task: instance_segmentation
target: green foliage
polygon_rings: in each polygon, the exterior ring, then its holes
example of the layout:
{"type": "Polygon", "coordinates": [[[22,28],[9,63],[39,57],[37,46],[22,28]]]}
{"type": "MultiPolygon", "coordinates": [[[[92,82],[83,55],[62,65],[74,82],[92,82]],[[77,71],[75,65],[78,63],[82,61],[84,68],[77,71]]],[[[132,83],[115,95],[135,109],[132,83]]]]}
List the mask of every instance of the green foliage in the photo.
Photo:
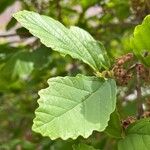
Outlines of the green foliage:
{"type": "Polygon", "coordinates": [[[39,150],[123,150],[129,149],[143,150],[150,149],[149,127],[150,105],[149,101],[150,65],[149,42],[150,4],[149,0],[94,0],[40,0],[36,1],[30,0],[22,0],[18,1],[10,0],[1,0],[0,3],[0,31],[0,104],[0,149],[5,150],[21,149],[26,150],[38,149],[39,150]],[[12,17],[16,9],[20,11],[12,17]],[[134,57],[131,53],[134,53],[134,57]]]}
{"type": "Polygon", "coordinates": [[[119,141],[118,146],[118,150],[134,149],[139,150],[148,150],[150,147],[150,119],[148,118],[146,119],[142,119],[129,126],[126,131],[126,135],[124,139],[119,141]]]}
{"type": "Polygon", "coordinates": [[[118,113],[116,110],[111,114],[110,119],[108,123],[108,125],[105,131],[107,134],[113,137],[118,138],[122,138],[122,134],[123,130],[121,125],[121,121],[118,113]]]}
{"type": "Polygon", "coordinates": [[[10,21],[8,23],[6,27],[6,30],[9,30],[17,24],[17,22],[15,18],[13,16],[10,21]]]}
{"type": "Polygon", "coordinates": [[[15,0],[1,0],[0,3],[0,13],[1,13],[9,6],[15,2],[15,0]]]}
{"type": "Polygon", "coordinates": [[[72,138],[74,139],[81,135],[86,138],[91,134],[93,130],[103,131],[107,125],[109,118],[110,114],[114,111],[116,102],[116,97],[115,99],[116,91],[116,86],[114,81],[112,80],[103,81],[95,77],[88,77],[81,75],[74,77],[62,77],[52,78],[48,80],[49,88],[39,91],[40,99],[38,100],[39,108],[35,111],[36,117],[34,120],[33,130],[40,133],[45,136],[49,136],[52,140],[60,137],[63,139],[72,138]]]}
{"type": "Polygon", "coordinates": [[[122,20],[128,16],[129,16],[130,13],[129,8],[129,4],[128,6],[129,0],[120,0],[122,1],[118,0],[112,0],[108,2],[107,7],[112,8],[114,9],[115,13],[116,16],[121,20],[122,20]]]}
{"type": "Polygon", "coordinates": [[[98,0],[94,0],[90,1],[86,0],[79,0],[79,1],[82,5],[84,9],[88,8],[89,6],[93,5],[98,2],[98,0]]]}
{"type": "Polygon", "coordinates": [[[75,145],[73,146],[73,150],[97,150],[91,146],[84,144],[78,144],[80,145],[75,145]]]}
{"type": "Polygon", "coordinates": [[[132,39],[131,37],[131,45],[133,50],[135,54],[145,65],[150,66],[150,55],[148,54],[149,55],[145,54],[150,52],[149,38],[150,32],[149,23],[150,25],[150,17],[148,14],[147,18],[146,16],[142,24],[137,26],[134,31],[134,35],[132,39]]]}
{"type": "MultiPolygon", "coordinates": [[[[48,81],[49,86],[46,90],[42,90],[40,93],[39,107],[36,111],[36,117],[33,126],[33,130],[40,133],[45,136],[49,136],[52,140],[60,137],[63,139],[72,138],[74,139],[81,135],[86,138],[91,135],[93,130],[102,131],[106,128],[109,118],[110,114],[114,111],[116,102],[115,99],[116,91],[115,82],[110,80],[103,82],[96,78],[90,78],[83,76],[78,76],[75,78],[71,78],[67,77],[63,78],[53,78],[48,81]],[[71,124],[68,124],[69,120],[71,124]],[[101,98],[99,99],[99,95],[101,98]]],[[[70,31],[57,21],[51,18],[44,16],[40,16],[36,13],[26,11],[22,11],[14,15],[15,18],[34,35],[40,38],[42,43],[51,48],[60,52],[64,54],[70,54],[73,58],[77,58],[81,59],[86,63],[90,65],[94,70],[99,71],[99,68],[103,65],[106,70],[106,60],[104,59],[107,55],[104,53],[102,53],[103,47],[99,47],[99,44],[85,31],[79,28],[75,27],[71,27],[70,31]],[[56,32],[55,27],[58,27],[56,32]]]]}
{"type": "Polygon", "coordinates": [[[107,57],[106,51],[104,51],[103,45],[93,39],[90,34],[85,31],[84,30],[77,27],[73,27],[73,26],[69,29],[68,29],[62,25],[62,24],[55,20],[49,17],[45,16],[41,16],[38,14],[33,12],[23,11],[14,15],[15,18],[36,37],[40,38],[41,42],[47,46],[48,47],[50,47],[54,50],[66,55],[67,54],[71,55],[73,58],[77,58],[81,60],[91,66],[95,71],[99,71],[100,68],[103,67],[108,70],[109,64],[109,60],[107,57]]]}
{"type": "MultiPolygon", "coordinates": [[[[4,57],[2,57],[3,62],[5,59],[5,61],[1,67],[0,70],[0,80],[1,80],[0,84],[3,89],[8,89],[13,85],[10,83],[14,83],[13,84],[19,79],[26,81],[33,71],[38,69],[39,70],[47,66],[50,58],[49,57],[50,52],[49,51],[47,48],[40,48],[30,52],[31,51],[26,51],[25,48],[22,48],[21,52],[14,48],[13,51],[11,49],[14,47],[10,47],[7,52],[6,50],[1,50],[0,54],[4,57]],[[10,52],[11,50],[11,54],[10,52]]],[[[1,88],[0,90],[2,90],[1,88]]],[[[20,48],[21,50],[21,47],[20,48]]]]}

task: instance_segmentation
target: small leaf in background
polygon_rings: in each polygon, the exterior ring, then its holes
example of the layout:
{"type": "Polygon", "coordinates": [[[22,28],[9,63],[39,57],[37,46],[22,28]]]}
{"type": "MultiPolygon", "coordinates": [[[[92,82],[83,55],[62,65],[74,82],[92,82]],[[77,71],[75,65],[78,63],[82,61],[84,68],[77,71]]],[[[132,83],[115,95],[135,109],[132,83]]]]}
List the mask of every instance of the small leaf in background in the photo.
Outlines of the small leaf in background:
{"type": "Polygon", "coordinates": [[[26,28],[22,27],[18,28],[16,31],[17,35],[21,37],[22,38],[27,38],[32,37],[32,36],[26,28]]]}
{"type": "Polygon", "coordinates": [[[110,66],[109,60],[108,58],[106,59],[107,55],[105,50],[104,52],[104,47],[92,37],[89,33],[82,29],[73,26],[69,29],[59,22],[51,18],[46,16],[42,16],[37,13],[33,12],[25,11],[21,11],[17,13],[14,16],[17,20],[35,36],[41,39],[41,42],[48,47],[50,47],[54,50],[66,55],[67,54],[68,54],[72,57],[81,60],[86,63],[90,66],[96,71],[98,71],[103,67],[107,70],[110,66]]]}
{"type": "Polygon", "coordinates": [[[15,18],[12,17],[8,23],[6,27],[6,30],[9,30],[17,24],[17,20],[16,22],[15,18]]]}
{"type": "Polygon", "coordinates": [[[85,0],[79,0],[79,1],[81,4],[83,8],[84,9],[85,9],[99,2],[99,0],[91,0],[93,1],[85,0]]]}
{"type": "Polygon", "coordinates": [[[137,110],[135,109],[137,108],[136,104],[136,100],[132,101],[130,101],[125,104],[124,107],[121,108],[122,115],[121,113],[122,117],[123,118],[127,118],[129,116],[135,116],[137,110]]]}
{"type": "Polygon", "coordinates": [[[112,114],[111,113],[110,119],[108,123],[108,127],[107,125],[105,132],[109,135],[115,138],[122,138],[122,132],[121,121],[118,113],[116,109],[112,114]]]}
{"type": "Polygon", "coordinates": [[[1,75],[5,77],[4,78],[8,79],[12,79],[13,80],[17,78],[17,77],[22,78],[29,76],[29,75],[33,70],[34,69],[40,69],[44,67],[48,64],[49,60],[50,53],[48,49],[46,48],[40,48],[32,52],[26,51],[20,51],[13,54],[4,65],[0,70],[1,75]]]}
{"type": "Polygon", "coordinates": [[[96,77],[90,77],[79,75],[75,77],[60,77],[52,78],[48,80],[49,87],[40,91],[39,93],[40,97],[38,101],[39,105],[35,112],[36,115],[32,129],[36,132],[40,133],[44,136],[48,136],[52,139],[55,139],[61,137],[62,139],[66,139],[70,138],[75,139],[80,135],[86,138],[92,134],[93,130],[102,131],[106,128],[111,114],[115,110],[116,102],[116,86],[115,81],[111,79],[107,80],[100,79],[96,77]]]}
{"type": "Polygon", "coordinates": [[[101,149],[96,149],[93,147],[92,146],[81,143],[77,145],[73,145],[73,150],[99,150],[101,149]]]}
{"type": "Polygon", "coordinates": [[[6,63],[7,60],[14,54],[22,49],[21,47],[12,47],[6,43],[2,44],[0,46],[0,64],[3,65],[1,64],[6,63]]]}
{"type": "Polygon", "coordinates": [[[149,44],[150,38],[150,15],[146,16],[142,24],[137,26],[134,31],[134,34],[132,38],[131,39],[131,46],[133,50],[133,51],[138,58],[139,59],[145,64],[145,65],[150,66],[150,42],[149,44]]]}
{"type": "MultiPolygon", "coordinates": [[[[21,81],[26,81],[31,78],[30,77],[31,73],[35,70],[39,71],[43,69],[48,66],[48,65],[51,61],[50,57],[51,57],[49,49],[44,47],[41,47],[30,52],[25,49],[20,47],[20,51],[18,51],[18,49],[14,47],[8,47],[5,45],[2,46],[4,47],[1,47],[5,49],[0,50],[0,62],[2,63],[0,67],[0,91],[4,91],[7,89],[14,88],[18,88],[22,85],[18,84],[23,82],[21,81]]],[[[23,88],[23,85],[22,86],[23,88]]]]}
{"type": "Polygon", "coordinates": [[[17,53],[14,55],[13,55],[12,59],[11,57],[2,69],[1,68],[2,75],[3,75],[8,79],[14,79],[18,77],[23,79],[24,77],[29,75],[32,72],[33,68],[33,63],[30,61],[28,61],[24,60],[25,56],[24,54],[26,53],[23,52],[19,52],[17,53]]]}
{"type": "Polygon", "coordinates": [[[126,137],[123,139],[119,141],[118,146],[118,150],[149,150],[150,146],[150,118],[145,118],[147,119],[142,119],[130,125],[127,129],[126,133],[126,137]]]}
{"type": "Polygon", "coordinates": [[[118,16],[118,19],[123,20],[123,19],[128,17],[130,14],[129,0],[112,0],[107,3],[106,4],[108,8],[113,8],[114,9],[114,13],[117,18],[118,16]]]}

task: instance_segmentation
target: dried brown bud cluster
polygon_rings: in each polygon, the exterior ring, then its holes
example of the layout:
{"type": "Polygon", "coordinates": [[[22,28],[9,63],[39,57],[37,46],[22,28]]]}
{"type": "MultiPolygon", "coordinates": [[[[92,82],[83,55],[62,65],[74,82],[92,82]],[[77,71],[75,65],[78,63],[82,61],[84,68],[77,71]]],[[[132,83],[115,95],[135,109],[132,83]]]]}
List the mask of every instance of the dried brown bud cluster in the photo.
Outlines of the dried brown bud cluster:
{"type": "Polygon", "coordinates": [[[132,53],[129,53],[121,57],[116,60],[116,63],[113,69],[114,75],[118,84],[121,85],[126,85],[130,79],[131,79],[132,75],[131,73],[126,70],[128,69],[125,69],[124,65],[125,63],[130,61],[131,59],[132,61],[133,55],[132,53]]]}
{"type": "Polygon", "coordinates": [[[145,111],[142,116],[142,118],[149,118],[150,116],[150,111],[145,111]]]}
{"type": "Polygon", "coordinates": [[[122,126],[126,129],[128,126],[136,121],[136,118],[131,116],[129,116],[129,117],[122,121],[122,126]]]}
{"type": "Polygon", "coordinates": [[[133,54],[131,53],[127,53],[129,54],[124,55],[121,57],[117,59],[116,64],[116,65],[121,66],[125,63],[129,61],[133,58],[133,54]]]}
{"type": "Polygon", "coordinates": [[[138,63],[133,65],[132,63],[132,66],[130,62],[132,62],[133,58],[133,54],[131,53],[127,53],[129,54],[124,55],[116,60],[116,62],[113,68],[113,73],[118,85],[119,85],[123,86],[128,84],[128,83],[132,78],[133,74],[138,75],[138,76],[140,80],[145,82],[145,83],[149,83],[150,81],[150,69],[145,67],[143,64],[138,63]]]}
{"type": "Polygon", "coordinates": [[[150,99],[148,97],[146,100],[145,106],[146,104],[146,109],[142,115],[141,117],[144,118],[149,118],[150,116],[150,99]]]}

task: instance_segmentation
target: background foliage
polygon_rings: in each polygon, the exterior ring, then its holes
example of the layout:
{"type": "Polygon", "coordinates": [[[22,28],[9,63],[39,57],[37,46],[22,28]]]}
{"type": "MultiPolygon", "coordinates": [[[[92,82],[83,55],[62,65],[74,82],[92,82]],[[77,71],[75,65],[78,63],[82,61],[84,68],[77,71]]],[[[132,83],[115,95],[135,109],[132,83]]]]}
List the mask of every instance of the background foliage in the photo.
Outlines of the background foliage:
{"type": "MultiPolygon", "coordinates": [[[[80,141],[87,144],[92,145],[97,149],[110,150],[108,149],[116,150],[116,143],[113,138],[110,138],[107,134],[95,132],[86,140],[81,137],[74,141],[72,140],[63,141],[59,139],[52,141],[48,138],[42,136],[31,131],[32,121],[34,117],[34,112],[37,107],[38,92],[39,90],[48,86],[46,82],[48,78],[55,76],[76,75],[77,73],[92,74],[91,70],[88,66],[84,65],[79,61],[74,60],[68,56],[64,58],[56,52],[52,51],[41,44],[39,40],[35,38],[25,29],[18,24],[14,18],[10,18],[8,22],[4,27],[1,22],[0,28],[2,32],[0,32],[0,134],[0,149],[9,150],[15,149],[18,150],[30,150],[34,149],[41,150],[45,149],[56,150],[69,150],[82,147],[88,149],[85,144],[79,145],[80,141]]],[[[2,16],[14,4],[18,6],[18,10],[25,10],[23,9],[34,11],[51,17],[60,21],[66,26],[76,25],[86,30],[96,39],[103,43],[113,63],[114,59],[127,53],[133,48],[129,43],[130,37],[132,36],[134,28],[137,24],[141,23],[145,16],[150,13],[150,2],[147,0],[69,0],[17,0],[0,0],[0,12],[2,16]]],[[[119,87],[118,102],[121,114],[120,119],[123,120],[128,116],[135,116],[136,112],[136,96],[134,80],[124,87],[119,87]]],[[[149,111],[150,107],[148,99],[150,93],[147,86],[143,86],[142,89],[143,98],[146,110],[149,111]]],[[[118,120],[118,124],[111,124],[114,126],[114,131],[111,129],[107,128],[108,133],[113,132],[116,134],[115,136],[119,139],[121,135],[115,131],[116,128],[120,128],[120,120],[118,120]]],[[[16,11],[12,10],[11,15],[16,11]]],[[[128,132],[132,132],[132,128],[128,132]]],[[[89,149],[93,149],[90,146],[89,149]]]]}

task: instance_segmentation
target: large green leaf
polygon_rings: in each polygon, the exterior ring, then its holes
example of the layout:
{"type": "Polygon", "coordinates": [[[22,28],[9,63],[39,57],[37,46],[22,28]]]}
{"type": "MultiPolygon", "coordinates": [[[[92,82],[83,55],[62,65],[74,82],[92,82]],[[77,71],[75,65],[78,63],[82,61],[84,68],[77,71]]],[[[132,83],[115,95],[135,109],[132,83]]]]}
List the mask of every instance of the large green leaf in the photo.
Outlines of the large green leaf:
{"type": "Polygon", "coordinates": [[[133,50],[135,54],[145,65],[150,66],[150,54],[148,54],[148,55],[144,57],[145,53],[148,53],[146,52],[150,53],[150,41],[149,43],[150,39],[150,15],[148,15],[144,20],[142,24],[137,26],[134,31],[134,35],[131,39],[131,45],[133,50]]]}
{"type": "Polygon", "coordinates": [[[111,114],[115,109],[116,103],[116,85],[114,80],[110,79],[106,80],[100,79],[96,77],[88,77],[81,75],[74,77],[60,77],[52,78],[48,80],[49,87],[40,91],[39,93],[40,99],[38,100],[39,106],[35,112],[36,118],[34,119],[33,130],[40,133],[44,136],[49,136],[52,140],[60,137],[63,139],[73,138],[74,139],[81,135],[86,138],[92,134],[93,130],[102,131],[106,128],[111,114]]]}
{"type": "Polygon", "coordinates": [[[99,71],[101,67],[104,67],[106,70],[109,66],[109,60],[102,44],[93,39],[93,38],[89,33],[84,30],[74,26],[70,27],[70,29],[67,28],[59,22],[49,17],[40,15],[38,13],[26,11],[21,11],[17,13],[14,16],[17,20],[35,36],[41,39],[41,42],[47,46],[47,47],[51,47],[54,50],[59,52],[63,54],[68,54],[72,56],[74,58],[81,60],[91,66],[94,70],[99,71]]]}
{"type": "Polygon", "coordinates": [[[143,119],[134,123],[135,124],[130,125],[128,129],[127,130],[127,135],[124,139],[119,141],[118,146],[118,150],[149,150],[150,148],[150,118],[146,118],[148,119],[143,119]]]}

